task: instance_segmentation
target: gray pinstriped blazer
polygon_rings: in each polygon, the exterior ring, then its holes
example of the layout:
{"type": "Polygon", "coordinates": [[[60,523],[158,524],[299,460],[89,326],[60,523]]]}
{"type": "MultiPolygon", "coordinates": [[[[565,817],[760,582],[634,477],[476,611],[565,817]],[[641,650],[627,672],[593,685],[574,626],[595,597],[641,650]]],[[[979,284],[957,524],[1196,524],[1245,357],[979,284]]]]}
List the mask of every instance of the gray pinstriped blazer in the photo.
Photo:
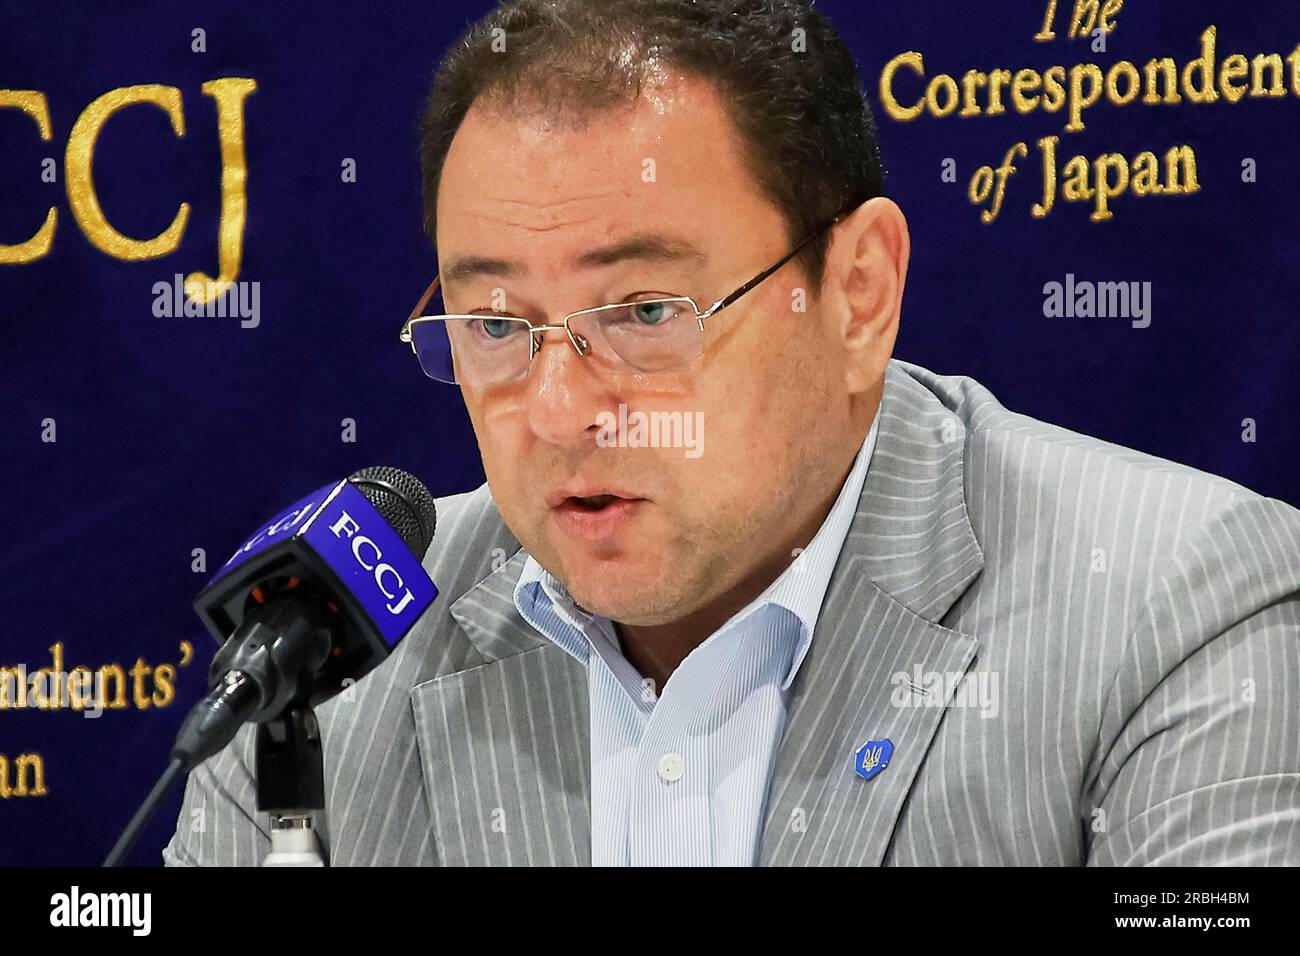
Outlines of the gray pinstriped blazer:
{"type": "MultiPolygon", "coordinates": [[[[877,444],[856,514],[827,591],[816,635],[795,684],[766,808],[760,860],[767,865],[928,865],[1300,864],[1300,512],[1224,480],[1009,412],[977,383],[894,361],[888,369],[877,444]],[[865,740],[884,738],[895,744],[892,762],[870,781],[854,774],[853,753],[865,740]]],[[[391,658],[344,697],[320,706],[328,807],[321,832],[332,865],[550,865],[590,863],[588,711],[585,670],[518,616],[511,595],[525,558],[483,488],[439,501],[439,529],[424,562],[442,593],[391,658]]],[[[266,823],[255,810],[251,727],[244,728],[233,743],[190,775],[176,833],[162,853],[167,864],[254,865],[269,851],[266,823]]]]}

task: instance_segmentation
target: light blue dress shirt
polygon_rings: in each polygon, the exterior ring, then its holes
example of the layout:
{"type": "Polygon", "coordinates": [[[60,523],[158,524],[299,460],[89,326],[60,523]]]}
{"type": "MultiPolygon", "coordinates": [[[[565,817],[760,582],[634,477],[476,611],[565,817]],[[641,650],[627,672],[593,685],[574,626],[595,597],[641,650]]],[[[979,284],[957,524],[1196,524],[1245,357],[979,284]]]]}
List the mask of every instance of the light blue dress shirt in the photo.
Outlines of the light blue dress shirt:
{"type": "Polygon", "coordinates": [[[587,667],[590,720],[592,865],[747,866],[756,864],[770,779],[786,718],[789,689],[810,646],[826,588],[853,518],[876,440],[878,413],[834,504],[812,542],[770,586],[685,657],[659,695],[623,655],[611,620],[589,613],[574,602],[563,585],[529,556],[514,591],[515,606],[528,623],[587,667]]]}

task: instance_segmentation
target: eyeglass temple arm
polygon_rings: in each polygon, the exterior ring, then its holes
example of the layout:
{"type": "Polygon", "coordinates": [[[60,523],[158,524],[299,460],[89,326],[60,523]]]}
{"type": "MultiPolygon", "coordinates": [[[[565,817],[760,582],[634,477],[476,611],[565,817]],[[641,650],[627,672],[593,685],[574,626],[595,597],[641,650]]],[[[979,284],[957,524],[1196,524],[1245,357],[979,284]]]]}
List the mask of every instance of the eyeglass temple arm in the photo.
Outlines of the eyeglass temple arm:
{"type": "Polygon", "coordinates": [[[731,304],[751,290],[773,274],[796,255],[811,241],[827,229],[839,222],[842,216],[837,216],[824,226],[810,234],[801,241],[785,256],[773,265],[727,296],[719,300],[712,305],[703,313],[698,316],[700,328],[703,332],[703,320],[731,304]]]}
{"type": "Polygon", "coordinates": [[[423,313],[427,305],[440,286],[440,275],[437,275],[425,291],[408,317],[402,331],[404,340],[408,339],[410,324],[423,313]]]}

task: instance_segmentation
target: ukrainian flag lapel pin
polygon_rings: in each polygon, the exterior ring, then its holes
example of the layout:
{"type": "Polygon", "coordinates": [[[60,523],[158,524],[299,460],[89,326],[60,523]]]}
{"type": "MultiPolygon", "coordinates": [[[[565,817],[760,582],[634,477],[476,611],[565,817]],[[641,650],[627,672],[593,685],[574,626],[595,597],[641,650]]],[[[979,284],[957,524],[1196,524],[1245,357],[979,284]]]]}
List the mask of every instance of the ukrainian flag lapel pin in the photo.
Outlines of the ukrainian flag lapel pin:
{"type": "Polygon", "coordinates": [[[894,746],[888,738],[880,740],[869,740],[856,751],[855,758],[855,772],[865,780],[870,780],[882,771],[888,766],[894,750],[894,746]]]}

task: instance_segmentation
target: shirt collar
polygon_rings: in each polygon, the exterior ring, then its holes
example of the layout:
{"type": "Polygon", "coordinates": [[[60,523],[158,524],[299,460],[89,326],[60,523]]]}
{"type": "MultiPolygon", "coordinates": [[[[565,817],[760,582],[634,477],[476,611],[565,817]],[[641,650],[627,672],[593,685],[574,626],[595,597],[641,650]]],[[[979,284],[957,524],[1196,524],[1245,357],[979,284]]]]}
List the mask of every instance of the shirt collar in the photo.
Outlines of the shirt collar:
{"type": "MultiPolygon", "coordinates": [[[[731,617],[718,631],[734,626],[767,604],[782,607],[794,615],[800,623],[800,633],[788,671],[782,683],[783,691],[791,685],[809,648],[829,581],[854,517],[876,441],[879,422],[879,410],[834,504],[816,535],[779,577],[747,605],[731,617]]],[[[605,635],[613,633],[608,621],[585,610],[573,600],[564,586],[529,554],[515,588],[514,602],[521,615],[550,639],[584,663],[588,660],[589,645],[583,636],[594,622],[605,635]],[[561,636],[538,626],[538,606],[545,606],[578,632],[561,636]]]]}

